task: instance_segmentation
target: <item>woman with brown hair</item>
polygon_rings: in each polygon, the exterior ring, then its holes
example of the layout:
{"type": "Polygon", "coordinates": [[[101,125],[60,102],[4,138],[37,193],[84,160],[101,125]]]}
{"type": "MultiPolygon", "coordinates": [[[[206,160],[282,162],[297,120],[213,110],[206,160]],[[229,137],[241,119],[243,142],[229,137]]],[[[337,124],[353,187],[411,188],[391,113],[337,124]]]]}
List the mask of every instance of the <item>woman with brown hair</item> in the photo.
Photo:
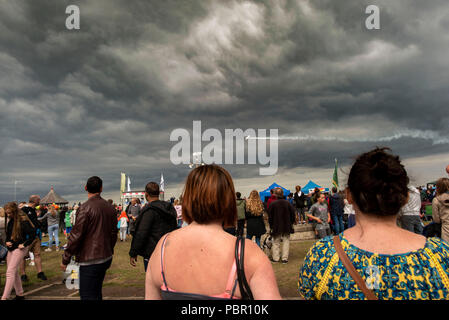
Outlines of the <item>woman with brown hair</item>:
{"type": "Polygon", "coordinates": [[[16,300],[24,299],[21,278],[18,273],[18,267],[25,257],[28,250],[28,246],[32,243],[35,238],[36,232],[31,221],[23,211],[19,210],[18,206],[15,202],[11,202],[5,205],[4,209],[10,220],[8,221],[6,235],[6,246],[8,250],[7,261],[6,281],[4,290],[2,300],[7,300],[11,293],[13,286],[16,294],[16,300]]]}
{"type": "Polygon", "coordinates": [[[260,240],[262,235],[266,233],[266,229],[265,224],[263,218],[264,211],[264,207],[259,194],[257,190],[252,190],[249,197],[246,201],[246,214],[245,212],[247,223],[247,239],[253,240],[251,239],[255,236],[255,241],[258,246],[261,247],[260,240]]]}
{"type": "MultiPolygon", "coordinates": [[[[235,192],[232,178],[226,170],[216,165],[205,165],[198,167],[191,171],[187,179],[183,195],[182,210],[183,218],[189,225],[165,235],[158,243],[150,259],[146,275],[145,295],[147,299],[161,299],[178,300],[191,299],[200,300],[223,299],[240,299],[244,295],[241,291],[239,283],[244,278],[241,272],[241,263],[237,267],[236,258],[236,242],[237,238],[224,231],[222,225],[235,225],[237,218],[235,192]]],[[[244,240],[245,249],[239,252],[243,255],[244,274],[254,299],[281,299],[271,263],[261,249],[251,241],[244,240]]]]}
{"type": "Polygon", "coordinates": [[[449,243],[449,178],[442,178],[437,181],[436,186],[436,195],[433,199],[432,204],[432,218],[435,223],[441,223],[441,238],[445,241],[449,243]]]}

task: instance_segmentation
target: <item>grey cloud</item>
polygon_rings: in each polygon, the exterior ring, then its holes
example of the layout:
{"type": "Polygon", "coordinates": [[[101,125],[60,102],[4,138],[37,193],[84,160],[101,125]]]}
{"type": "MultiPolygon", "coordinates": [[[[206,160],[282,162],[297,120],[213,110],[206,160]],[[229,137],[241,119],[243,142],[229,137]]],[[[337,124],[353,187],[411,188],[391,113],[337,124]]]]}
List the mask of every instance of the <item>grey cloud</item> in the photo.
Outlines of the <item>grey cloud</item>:
{"type": "MultiPolygon", "coordinates": [[[[410,0],[390,1],[346,1],[342,3],[328,0],[306,1],[105,1],[12,1],[0,0],[0,150],[1,164],[0,179],[7,186],[16,177],[22,181],[20,192],[22,198],[35,189],[43,194],[50,183],[57,185],[61,194],[80,194],[84,180],[95,173],[104,177],[106,190],[118,189],[120,170],[129,173],[139,187],[151,179],[158,179],[162,170],[168,183],[182,183],[189,171],[186,167],[172,165],[169,160],[169,133],[176,128],[191,129],[193,120],[202,120],[203,128],[277,128],[282,135],[315,135],[318,141],[282,142],[279,147],[281,170],[292,170],[299,166],[330,168],[335,157],[350,165],[352,156],[372,147],[376,138],[394,135],[397,131],[428,132],[430,136],[410,135],[378,143],[391,146],[405,158],[447,152],[447,143],[433,144],[433,137],[446,137],[449,133],[447,109],[449,86],[446,32],[449,19],[449,5],[443,0],[428,2],[410,0]],[[381,9],[381,30],[369,32],[363,28],[364,10],[368,4],[378,4],[381,9]],[[81,31],[65,30],[65,6],[78,3],[81,10],[81,31]],[[333,136],[354,139],[350,141],[320,141],[320,137],[333,136]]],[[[258,175],[258,166],[226,166],[237,180],[258,175]]],[[[0,202],[10,199],[10,187],[0,187],[0,202]]]]}

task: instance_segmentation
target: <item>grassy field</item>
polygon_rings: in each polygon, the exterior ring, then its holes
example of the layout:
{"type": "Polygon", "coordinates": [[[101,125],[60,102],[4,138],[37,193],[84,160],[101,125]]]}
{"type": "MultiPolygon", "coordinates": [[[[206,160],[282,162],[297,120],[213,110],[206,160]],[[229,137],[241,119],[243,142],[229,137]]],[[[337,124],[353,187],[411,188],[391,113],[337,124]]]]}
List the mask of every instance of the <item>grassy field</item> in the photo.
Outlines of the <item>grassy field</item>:
{"type": "MultiPolygon", "coordinates": [[[[111,267],[108,271],[104,284],[104,295],[112,297],[144,297],[144,284],[145,274],[143,270],[143,263],[140,257],[136,268],[130,266],[128,253],[131,242],[129,237],[127,242],[117,242],[113,262],[111,267]]],[[[297,290],[297,281],[299,269],[307,252],[315,241],[290,242],[290,252],[289,263],[284,265],[280,263],[272,263],[275,272],[280,292],[283,297],[298,297],[297,290]]],[[[29,278],[28,282],[23,284],[25,292],[53,282],[62,281],[63,277],[60,267],[62,251],[56,252],[53,247],[53,251],[49,252],[42,251],[43,270],[50,281],[42,281],[37,278],[37,273],[36,268],[32,266],[28,266],[29,261],[27,261],[27,274],[29,278]]],[[[5,280],[6,265],[0,265],[1,289],[2,293],[5,280]]],[[[60,240],[62,244],[66,243],[65,237],[61,233],[60,240]]],[[[44,237],[43,242],[48,241],[48,237],[44,237]]],[[[59,295],[56,291],[54,295],[59,295]]],[[[61,292],[61,295],[66,294],[61,292]]]]}

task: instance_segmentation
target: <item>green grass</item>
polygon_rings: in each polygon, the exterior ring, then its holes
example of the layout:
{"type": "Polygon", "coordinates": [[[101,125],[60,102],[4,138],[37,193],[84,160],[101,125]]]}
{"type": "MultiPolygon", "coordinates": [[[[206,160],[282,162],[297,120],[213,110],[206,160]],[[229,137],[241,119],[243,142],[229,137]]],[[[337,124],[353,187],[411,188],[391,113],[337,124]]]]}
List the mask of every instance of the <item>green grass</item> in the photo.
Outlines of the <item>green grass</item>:
{"type": "MultiPolygon", "coordinates": [[[[118,241],[115,248],[113,263],[108,271],[104,284],[104,288],[135,288],[138,296],[142,296],[145,282],[145,274],[143,268],[143,262],[141,257],[139,257],[137,267],[132,267],[129,263],[129,256],[128,254],[131,242],[130,238],[125,242],[118,241]]],[[[298,273],[307,252],[315,241],[290,242],[290,254],[288,264],[272,263],[277,280],[281,296],[286,297],[298,297],[297,289],[298,273]]],[[[43,247],[41,253],[43,269],[49,280],[45,282],[37,279],[37,272],[35,266],[29,266],[29,260],[26,261],[27,265],[26,269],[28,277],[30,281],[23,284],[25,291],[29,291],[40,286],[63,280],[63,275],[60,266],[63,251],[55,252],[53,246],[53,251],[49,252],[45,252],[43,247]]],[[[5,280],[6,265],[0,265],[1,288],[2,292],[5,280]]],[[[62,233],[60,237],[61,246],[66,243],[65,237],[62,233]]],[[[42,241],[48,241],[48,235],[42,241]]]]}

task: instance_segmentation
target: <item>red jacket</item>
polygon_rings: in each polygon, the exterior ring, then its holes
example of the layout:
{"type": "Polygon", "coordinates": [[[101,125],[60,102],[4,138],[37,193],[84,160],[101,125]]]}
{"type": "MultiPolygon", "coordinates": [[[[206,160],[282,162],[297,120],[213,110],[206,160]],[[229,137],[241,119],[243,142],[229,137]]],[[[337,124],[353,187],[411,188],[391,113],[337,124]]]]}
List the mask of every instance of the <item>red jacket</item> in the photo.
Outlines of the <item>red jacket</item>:
{"type": "Polygon", "coordinates": [[[273,194],[272,194],[270,198],[268,199],[267,204],[267,209],[268,209],[271,203],[272,202],[278,200],[277,196],[273,194]]]}

